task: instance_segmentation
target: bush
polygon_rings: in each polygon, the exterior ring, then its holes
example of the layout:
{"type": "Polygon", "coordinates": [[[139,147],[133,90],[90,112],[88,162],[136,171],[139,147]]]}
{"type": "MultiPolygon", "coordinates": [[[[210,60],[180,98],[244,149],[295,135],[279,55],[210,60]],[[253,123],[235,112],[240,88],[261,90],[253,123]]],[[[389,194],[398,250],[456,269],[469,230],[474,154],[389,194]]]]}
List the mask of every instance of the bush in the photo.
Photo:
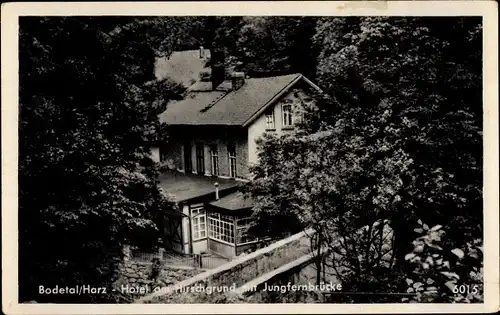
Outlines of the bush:
{"type": "Polygon", "coordinates": [[[464,248],[444,248],[443,236],[447,235],[440,224],[430,228],[419,220],[420,227],[416,228],[416,232],[422,234],[413,243],[414,247],[413,251],[406,255],[405,259],[414,266],[413,274],[406,279],[408,286],[407,292],[416,294],[411,298],[406,298],[402,301],[411,301],[429,303],[444,302],[479,303],[483,302],[483,255],[482,240],[477,239],[472,242],[467,242],[464,248]]]}

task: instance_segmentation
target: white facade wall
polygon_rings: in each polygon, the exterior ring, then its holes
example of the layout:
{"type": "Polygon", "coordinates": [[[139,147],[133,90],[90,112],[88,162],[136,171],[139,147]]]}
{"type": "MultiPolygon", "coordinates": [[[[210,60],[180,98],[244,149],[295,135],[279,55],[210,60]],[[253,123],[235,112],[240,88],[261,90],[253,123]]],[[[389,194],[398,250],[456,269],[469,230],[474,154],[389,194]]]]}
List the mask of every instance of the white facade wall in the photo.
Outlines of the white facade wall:
{"type": "Polygon", "coordinates": [[[160,148],[158,147],[151,147],[150,149],[151,159],[155,162],[160,162],[160,148]]]}
{"type": "Polygon", "coordinates": [[[274,105],[252,122],[248,128],[248,160],[249,166],[258,162],[258,153],[256,141],[258,139],[267,131],[266,126],[266,113],[273,110],[274,116],[274,123],[275,127],[274,130],[269,130],[269,132],[275,132],[278,134],[292,130],[294,128],[283,127],[283,113],[282,108],[283,104],[292,104],[294,109],[294,121],[296,121],[301,110],[302,106],[302,101],[305,100],[311,102],[309,95],[303,89],[295,89],[290,91],[280,98],[274,105]]]}
{"type": "MultiPolygon", "coordinates": [[[[190,249],[189,242],[190,238],[191,228],[189,222],[189,218],[185,216],[184,216],[182,220],[182,232],[184,247],[184,251],[185,253],[189,253],[190,249]]],[[[189,206],[185,205],[184,205],[182,209],[183,214],[188,216],[190,215],[189,210],[189,206]]]]}
{"type": "Polygon", "coordinates": [[[206,239],[202,239],[204,240],[194,241],[193,244],[193,253],[195,254],[199,254],[203,252],[206,252],[208,247],[208,240],[206,239]]]}

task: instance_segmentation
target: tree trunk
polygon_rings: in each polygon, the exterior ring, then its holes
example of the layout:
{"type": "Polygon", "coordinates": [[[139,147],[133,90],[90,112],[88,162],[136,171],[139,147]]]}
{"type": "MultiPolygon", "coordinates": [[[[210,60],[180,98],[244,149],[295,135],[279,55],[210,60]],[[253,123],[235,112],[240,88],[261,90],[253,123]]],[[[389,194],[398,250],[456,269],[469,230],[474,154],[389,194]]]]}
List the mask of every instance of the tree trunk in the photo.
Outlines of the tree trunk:
{"type": "Polygon", "coordinates": [[[392,221],[392,225],[394,236],[394,242],[393,247],[395,262],[395,267],[399,268],[405,265],[404,262],[405,262],[404,258],[407,254],[411,252],[413,248],[412,242],[414,238],[414,234],[413,230],[410,225],[410,222],[401,216],[396,216],[392,221]]]}
{"type": "Polygon", "coordinates": [[[321,251],[322,231],[321,227],[318,232],[317,245],[317,249],[316,266],[317,270],[316,277],[317,279],[316,284],[319,285],[321,281],[321,263],[322,265],[321,251]]]}

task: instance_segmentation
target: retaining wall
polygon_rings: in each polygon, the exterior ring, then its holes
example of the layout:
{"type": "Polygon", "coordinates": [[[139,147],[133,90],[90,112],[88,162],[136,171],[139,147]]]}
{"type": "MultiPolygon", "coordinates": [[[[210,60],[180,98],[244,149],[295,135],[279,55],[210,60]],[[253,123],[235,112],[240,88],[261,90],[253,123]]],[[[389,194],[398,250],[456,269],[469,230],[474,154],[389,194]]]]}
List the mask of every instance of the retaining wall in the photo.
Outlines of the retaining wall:
{"type": "MultiPolygon", "coordinates": [[[[323,296],[318,293],[316,289],[298,289],[297,286],[315,286],[318,282],[316,262],[317,252],[303,255],[303,256],[280,267],[250,281],[235,290],[234,295],[244,298],[245,302],[249,303],[266,301],[266,303],[307,303],[311,300],[317,302],[322,300],[323,296]]],[[[320,273],[320,282],[332,284],[341,284],[335,274],[337,272],[331,268],[327,267],[320,273]]],[[[327,249],[321,250],[321,256],[325,253],[327,249]]]]}
{"type": "Polygon", "coordinates": [[[214,292],[207,295],[206,291],[189,291],[207,287],[228,288],[238,288],[246,283],[299,258],[310,252],[310,237],[314,231],[310,229],[291,236],[247,255],[240,256],[232,261],[219,267],[202,273],[189,279],[168,287],[163,290],[158,291],[137,300],[136,303],[193,303],[214,302],[226,292],[214,292]]]}
{"type": "Polygon", "coordinates": [[[199,269],[188,267],[175,267],[167,265],[162,261],[157,279],[152,279],[151,275],[153,263],[134,259],[131,257],[129,247],[124,247],[124,258],[118,269],[117,276],[117,280],[112,284],[115,291],[125,296],[129,296],[133,298],[137,298],[149,294],[153,291],[154,286],[163,286],[163,287],[175,284],[192,277],[204,271],[203,269],[199,269]]]}

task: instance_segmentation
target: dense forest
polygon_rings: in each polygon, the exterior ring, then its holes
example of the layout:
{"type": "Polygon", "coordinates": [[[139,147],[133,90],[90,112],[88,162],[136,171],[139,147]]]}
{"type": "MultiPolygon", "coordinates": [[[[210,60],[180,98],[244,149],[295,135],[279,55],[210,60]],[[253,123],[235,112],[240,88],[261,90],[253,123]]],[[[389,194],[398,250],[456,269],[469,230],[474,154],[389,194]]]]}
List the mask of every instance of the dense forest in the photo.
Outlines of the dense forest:
{"type": "MultiPolygon", "coordinates": [[[[481,24],[479,20],[470,18],[367,18],[326,18],[318,20],[312,42],[319,48],[315,80],[327,93],[319,99],[316,108],[308,109],[308,116],[300,133],[278,137],[269,134],[261,143],[260,164],[253,169],[255,176],[248,190],[260,201],[255,208],[256,233],[287,235],[294,226],[297,230],[310,225],[321,231],[317,244],[332,247],[331,255],[322,263],[339,270],[347,291],[385,293],[405,292],[415,294],[404,299],[422,302],[481,301],[482,277],[482,88],[481,24]],[[456,288],[459,283],[469,283],[477,289],[464,295],[457,295],[456,288]]],[[[341,297],[343,302],[399,302],[402,296],[371,296],[341,297]]]]}
{"type": "MultiPolygon", "coordinates": [[[[328,244],[334,234],[343,239],[341,252],[352,258],[339,262],[347,269],[343,281],[353,289],[416,292],[416,301],[479,301],[483,292],[462,296],[452,294],[456,283],[478,284],[482,291],[482,35],[480,18],[378,18],[246,17],[24,17],[20,19],[19,232],[19,301],[60,302],[114,302],[114,296],[38,296],[38,286],[109,285],[125,244],[151,243],[158,238],[157,217],[173,204],[157,186],[157,169],[148,157],[147,143],[158,134],[158,116],[168,105],[169,100],[183,98],[184,88],[168,79],[154,79],[154,58],[167,56],[173,51],[203,48],[225,51],[227,69],[244,71],[251,77],[300,72],[323,88],[314,108],[309,109],[301,130],[292,136],[266,136],[261,142],[260,164],[253,169],[255,177],[248,190],[258,201],[255,216],[259,233],[286,235],[306,226],[315,226],[323,236],[318,242],[328,244]],[[383,237],[384,226],[389,226],[394,239],[390,244],[374,243],[376,231],[383,237]],[[380,263],[389,251],[390,263],[380,263]],[[356,232],[363,227],[369,227],[360,235],[356,232]],[[275,224],[287,220],[290,224],[275,224]]],[[[338,264],[333,255],[327,263],[338,264]]]]}

